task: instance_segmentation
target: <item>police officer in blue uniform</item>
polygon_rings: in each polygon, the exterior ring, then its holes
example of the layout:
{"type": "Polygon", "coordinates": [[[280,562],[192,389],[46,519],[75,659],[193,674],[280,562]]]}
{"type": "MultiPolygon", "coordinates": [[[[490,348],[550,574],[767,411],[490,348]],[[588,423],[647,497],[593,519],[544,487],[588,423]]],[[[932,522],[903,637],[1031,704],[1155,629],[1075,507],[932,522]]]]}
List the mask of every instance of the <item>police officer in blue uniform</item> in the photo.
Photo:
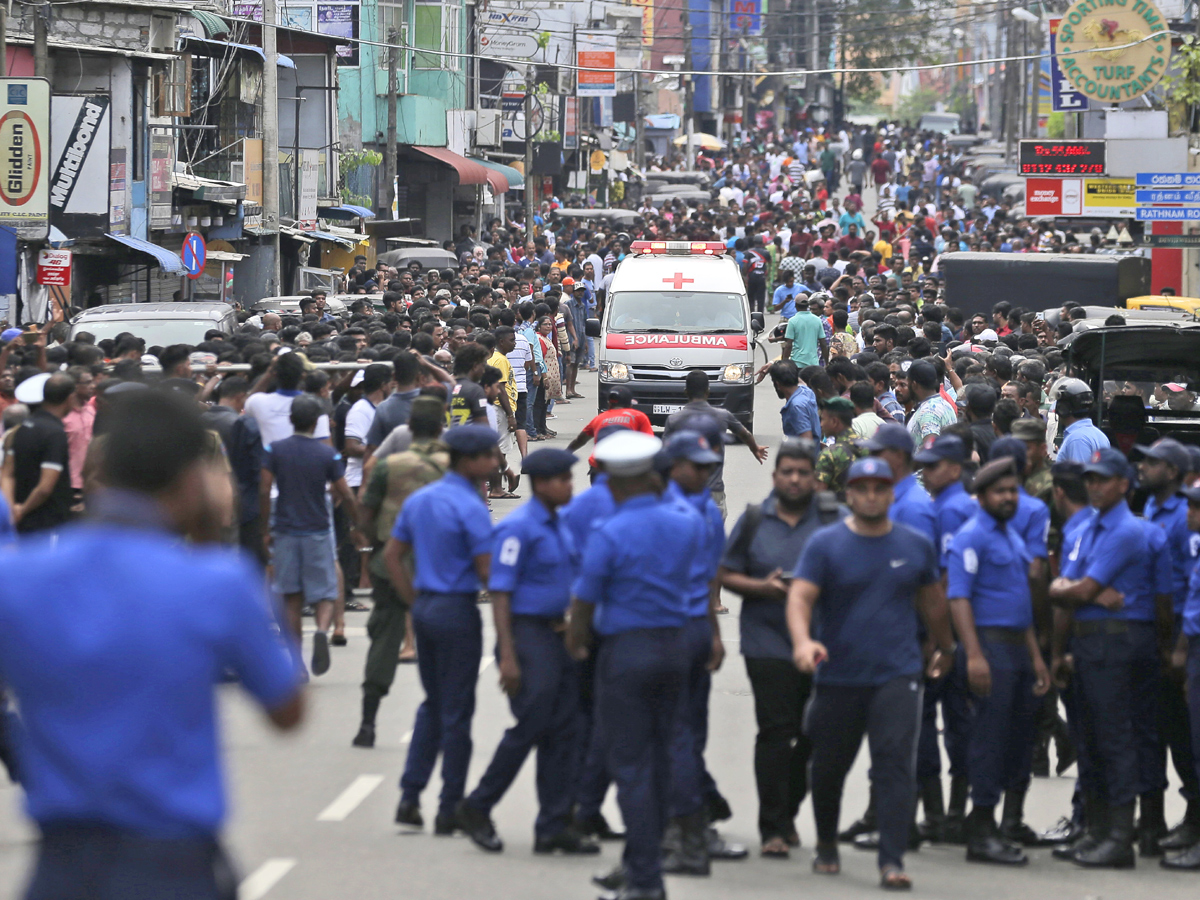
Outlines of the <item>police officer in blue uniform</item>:
{"type": "Polygon", "coordinates": [[[1089,829],[1068,855],[1073,862],[1084,867],[1127,868],[1134,866],[1134,802],[1148,781],[1146,769],[1156,755],[1146,743],[1147,729],[1157,734],[1154,678],[1161,657],[1155,625],[1157,599],[1163,601],[1169,611],[1171,574],[1164,557],[1165,535],[1157,548],[1153,543],[1157,528],[1148,528],[1130,512],[1126,499],[1133,471],[1121,452],[1103,448],[1084,467],[1085,483],[1094,513],[1064,561],[1061,575],[1050,585],[1050,598],[1056,603],[1052,669],[1061,688],[1069,675],[1077,681],[1083,742],[1089,759],[1089,774],[1083,786],[1089,829]],[[1067,657],[1068,634],[1071,657],[1067,657]]]}
{"type": "MultiPolygon", "coordinates": [[[[1140,854],[1145,857],[1190,846],[1192,826],[1200,825],[1200,789],[1190,732],[1188,710],[1181,679],[1175,677],[1162,678],[1159,702],[1159,729],[1163,745],[1156,785],[1140,797],[1141,813],[1138,825],[1140,854]],[[1173,833],[1168,833],[1163,810],[1163,793],[1167,787],[1166,752],[1168,746],[1181,783],[1181,794],[1187,802],[1187,815],[1173,833]]],[[[1139,485],[1150,493],[1143,510],[1145,519],[1163,529],[1171,552],[1173,579],[1173,644],[1177,642],[1191,573],[1196,563],[1196,548],[1200,540],[1188,527],[1188,500],[1180,491],[1185,477],[1191,468],[1191,457],[1186,447],[1172,438],[1163,438],[1148,447],[1136,446],[1142,457],[1139,466],[1139,485]]]]}
{"type": "Polygon", "coordinates": [[[458,825],[481,848],[496,853],[504,848],[488,815],[515,779],[529,752],[536,747],[539,812],[535,826],[534,853],[598,854],[599,844],[583,839],[569,827],[572,795],[570,780],[574,754],[578,688],[575,664],[564,645],[565,618],[578,559],[573,539],[558,513],[572,494],[571,467],[578,459],[566,450],[544,448],[527,455],[521,471],[530,478],[533,497],[495,528],[488,586],[497,636],[497,658],[501,687],[508,696],[516,723],[506,731],[478,787],[457,806],[458,825]]]}
{"type": "Polygon", "coordinates": [[[1017,509],[1019,481],[1014,460],[1006,457],[981,467],[973,482],[980,508],[951,540],[948,569],[948,593],[952,615],[965,660],[965,675],[971,698],[971,728],[968,753],[968,775],[971,785],[972,811],[967,823],[967,860],[1021,866],[1029,861],[1020,847],[1002,840],[994,816],[1002,791],[1027,784],[1032,760],[1039,700],[1050,688],[1049,674],[1041,654],[1034,626],[1032,599],[1028,579],[1031,559],[1020,536],[1010,523],[1017,509]]]}
{"type": "Polygon", "coordinates": [[[717,788],[703,761],[707,740],[711,672],[718,670],[725,656],[716,611],[720,596],[716,575],[724,548],[724,526],[722,516],[707,487],[712,470],[721,459],[701,433],[686,430],[673,433],[660,454],[670,479],[663,497],[701,520],[704,538],[693,559],[685,594],[688,617],[685,628],[689,668],[681,698],[671,756],[672,771],[671,822],[667,835],[663,872],[671,874],[709,875],[709,859],[706,835],[705,795],[717,788]]]}
{"type": "Polygon", "coordinates": [[[210,495],[206,432],[194,405],[149,389],[129,394],[109,415],[101,479],[106,489],[89,496],[89,520],[58,531],[55,539],[30,537],[18,550],[0,583],[0,679],[17,696],[23,725],[18,737],[26,811],[42,832],[26,900],[162,900],[234,900],[238,882],[218,842],[226,812],[217,735],[213,674],[228,668],[279,729],[293,728],[304,715],[299,650],[279,627],[283,617],[263,591],[262,572],[224,547],[203,546],[200,535],[214,530],[217,498],[210,495]],[[53,597],[31,612],[30,598],[53,597]]]}
{"type": "MultiPolygon", "coordinates": [[[[597,653],[593,652],[577,663],[580,694],[576,732],[576,750],[572,770],[575,774],[573,794],[575,832],[603,841],[620,840],[625,835],[613,829],[601,811],[611,781],[604,759],[604,751],[595,724],[595,661],[597,653]]],[[[591,487],[574,497],[562,511],[562,518],[573,537],[576,548],[581,554],[593,529],[615,512],[616,507],[602,463],[593,460],[595,471],[591,487]]],[[[596,443],[627,428],[616,425],[602,428],[596,437],[596,443]]]]}
{"type": "Polygon", "coordinates": [[[706,540],[700,517],[682,511],[675,502],[658,497],[661,484],[652,467],[661,442],[655,437],[625,430],[598,443],[595,459],[605,465],[617,510],[590,536],[573,591],[568,646],[577,658],[587,654],[592,629],[601,636],[596,671],[598,729],[603,733],[608,768],[617,785],[618,801],[627,829],[622,868],[598,880],[610,891],[604,895],[627,900],[655,900],[665,897],[660,853],[668,809],[674,723],[689,666],[685,629],[689,611],[681,588],[688,583],[694,555],[706,540]]]}
{"type": "MultiPolygon", "coordinates": [[[[1182,614],[1180,632],[1172,658],[1172,669],[1182,669],[1186,680],[1186,695],[1193,747],[1200,746],[1200,566],[1195,566],[1190,576],[1187,595],[1182,614]]],[[[1200,827],[1190,819],[1191,806],[1189,804],[1189,816],[1175,831],[1181,841],[1191,838],[1191,843],[1166,854],[1159,864],[1164,868],[1176,870],[1200,871],[1200,827]]],[[[1200,486],[1182,490],[1188,505],[1187,521],[1191,533],[1200,532],[1200,486]]]]}
{"type": "Polygon", "coordinates": [[[486,426],[466,425],[447,430],[443,438],[450,450],[450,468],[441,479],[414,492],[404,504],[383,555],[392,584],[412,611],[420,677],[426,696],[417,713],[405,769],[400,781],[401,798],[394,820],[405,829],[423,829],[419,800],[441,752],[443,785],[434,833],[447,836],[456,830],[456,808],[463,797],[472,748],[471,730],[482,645],[481,617],[477,605],[478,594],[489,578],[493,526],[480,490],[497,465],[497,432],[486,426]],[[411,577],[401,561],[411,550],[415,571],[411,577]]]}
{"type": "Polygon", "coordinates": [[[893,891],[912,888],[902,861],[915,803],[915,755],[922,704],[922,671],[932,678],[945,676],[953,665],[953,637],[934,544],[914,529],[889,519],[893,474],[888,464],[877,457],[857,460],[847,473],[847,501],[853,516],[819,531],[809,541],[795,568],[788,600],[788,620],[798,669],[815,673],[815,686],[806,715],[805,730],[813,745],[810,768],[813,806],[818,836],[814,872],[830,875],[840,873],[837,828],[843,785],[865,733],[869,737],[872,777],[879,827],[878,861],[882,886],[893,891]],[[934,647],[927,665],[923,662],[917,612],[926,623],[934,647]]]}

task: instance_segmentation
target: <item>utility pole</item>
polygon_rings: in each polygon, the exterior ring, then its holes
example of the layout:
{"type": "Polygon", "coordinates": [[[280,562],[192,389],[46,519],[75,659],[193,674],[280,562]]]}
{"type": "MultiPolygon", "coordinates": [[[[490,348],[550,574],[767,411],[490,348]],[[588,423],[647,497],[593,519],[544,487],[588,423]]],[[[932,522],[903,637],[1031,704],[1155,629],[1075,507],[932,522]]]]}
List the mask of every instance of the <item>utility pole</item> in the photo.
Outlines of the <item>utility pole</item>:
{"type": "Polygon", "coordinates": [[[264,61],[263,92],[263,243],[268,247],[272,257],[270,282],[266,294],[273,295],[282,294],[279,226],[279,174],[278,91],[278,54],[276,25],[277,21],[276,0],[263,0],[263,22],[262,26],[264,61]]]}
{"type": "Polygon", "coordinates": [[[525,188],[524,192],[525,208],[526,240],[533,238],[535,204],[536,200],[532,173],[533,163],[533,109],[534,67],[531,65],[526,67],[526,90],[524,100],[524,168],[525,188]]]}
{"type": "Polygon", "coordinates": [[[7,38],[6,34],[7,24],[7,8],[6,3],[0,1],[0,75],[4,76],[8,76],[7,53],[7,38]]]}
{"type": "Polygon", "coordinates": [[[36,78],[50,78],[49,65],[47,24],[47,18],[51,8],[49,4],[34,8],[34,72],[36,78]]]}
{"type": "Polygon", "coordinates": [[[1034,34],[1032,48],[1037,59],[1029,61],[1031,76],[1031,111],[1028,129],[1026,133],[1027,137],[1034,138],[1038,136],[1038,126],[1040,114],[1041,82],[1041,65],[1040,60],[1043,46],[1044,34],[1044,25],[1039,17],[1039,21],[1033,29],[1034,34]]]}
{"type": "Polygon", "coordinates": [[[751,131],[749,118],[752,88],[752,83],[750,47],[748,39],[748,24],[743,25],[741,43],[745,76],[743,80],[742,126],[746,141],[749,142],[751,131]]]}
{"type": "Polygon", "coordinates": [[[386,197],[388,198],[387,208],[384,218],[394,218],[393,210],[397,200],[396,192],[398,156],[397,113],[397,82],[398,50],[396,46],[398,35],[396,29],[388,31],[388,53],[387,128],[386,137],[385,160],[386,197]]]}
{"type": "MultiPolygon", "coordinates": [[[[694,171],[695,149],[694,141],[695,127],[694,102],[694,82],[691,74],[679,76],[683,82],[684,94],[683,110],[685,118],[685,170],[694,171]]],[[[692,31],[690,21],[690,0],[683,0],[682,8],[684,51],[684,71],[689,72],[693,69],[692,31]]]]}
{"type": "MultiPolygon", "coordinates": [[[[1004,102],[1003,106],[1006,160],[1012,163],[1015,159],[1015,152],[1017,124],[1019,118],[1018,73],[1018,64],[1009,58],[1005,63],[1004,86],[1004,102]]],[[[1016,19],[1010,16],[1005,27],[1005,40],[1004,57],[1016,56],[1016,19]]]]}

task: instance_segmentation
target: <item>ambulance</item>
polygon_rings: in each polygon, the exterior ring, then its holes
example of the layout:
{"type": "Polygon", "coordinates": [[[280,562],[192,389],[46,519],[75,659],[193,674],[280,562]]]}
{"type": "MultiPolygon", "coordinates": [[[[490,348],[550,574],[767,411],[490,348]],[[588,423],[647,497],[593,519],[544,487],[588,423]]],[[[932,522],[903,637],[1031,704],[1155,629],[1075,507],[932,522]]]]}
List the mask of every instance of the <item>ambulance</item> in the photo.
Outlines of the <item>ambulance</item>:
{"type": "Polygon", "coordinates": [[[685,379],[690,370],[702,370],[709,376],[711,404],[730,410],[746,427],[752,429],[755,365],[754,352],[764,325],[762,313],[751,313],[743,280],[735,262],[722,242],[668,241],[635,241],[614,274],[601,318],[587,321],[587,334],[599,339],[596,352],[599,384],[598,410],[608,409],[608,388],[621,386],[629,388],[638,407],[657,429],[663,427],[668,416],[686,404],[685,379]]]}

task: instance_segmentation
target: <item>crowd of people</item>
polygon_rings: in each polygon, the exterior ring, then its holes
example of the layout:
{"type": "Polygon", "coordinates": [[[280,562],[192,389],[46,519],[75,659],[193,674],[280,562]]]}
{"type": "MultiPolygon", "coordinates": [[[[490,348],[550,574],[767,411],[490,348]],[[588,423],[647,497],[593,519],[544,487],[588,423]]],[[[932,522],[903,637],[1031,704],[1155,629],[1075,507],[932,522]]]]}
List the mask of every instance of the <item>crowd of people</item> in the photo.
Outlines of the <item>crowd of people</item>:
{"type": "MultiPolygon", "coordinates": [[[[223,815],[211,685],[216,676],[240,681],[283,729],[303,718],[303,682],[329,670],[356,587],[371,591],[358,747],[375,746],[377,713],[401,662],[416,662],[424,698],[416,715],[394,821],[408,831],[425,828],[420,798],[442,759],[434,833],[463,832],[489,853],[504,850],[490,816],[532,751],[538,756],[534,852],[593,855],[603,840],[626,839],[622,863],[595,881],[619,900],[662,898],[664,874],[709,875],[711,861],[749,855],[715,830],[733,811],[704,762],[712,675],[724,663],[721,590],[741,597],[739,646],[754,695],[760,855],[785,859],[799,843],[795,819],[808,796],[818,828],[813,871],[837,875],[842,842],[875,851],[884,889],[910,888],[903,855],[924,841],[965,844],[968,861],[1021,866],[1028,846],[1054,845],[1054,855],[1082,867],[1131,868],[1138,853],[1173,869],[1200,870],[1200,574],[1193,574],[1200,519],[1200,451],[1168,437],[1132,448],[1095,425],[1093,388],[1066,371],[1058,341],[1073,329],[1070,307],[1057,328],[1015,301],[969,319],[944,303],[936,264],[944,252],[1095,246],[1020,219],[955,174],[955,154],[936,136],[897,131],[839,136],[777,135],[712,162],[718,199],[710,208],[649,210],[632,234],[545,214],[526,236],[515,221],[462,237],[459,268],[399,270],[358,259],[344,316],[318,290],[293,313],[240,313],[234,333],[211,332],[198,345],[149,346],[132,333],[102,340],[58,326],[0,334],[3,523],[14,528],[25,564],[0,586],[0,674],[21,712],[5,717],[5,758],[44,837],[29,896],[46,899],[118,872],[161,897],[188,883],[198,896],[230,896],[218,835],[223,815]],[[579,379],[596,361],[584,324],[602,312],[611,275],[636,238],[722,239],[742,269],[751,306],[778,314],[779,358],[761,369],[781,400],[782,444],[768,447],[708,398],[708,376],[688,374],[688,400],[659,439],[624,387],[579,379]],[[477,786],[467,789],[485,602],[495,625],[497,670],[514,717],[477,786]],[[1058,773],[1078,765],[1076,799],[1055,830],[1035,833],[1022,812],[1034,776],[1049,772],[1052,745],[1058,773]],[[726,521],[722,472],[728,439],[771,465],[771,492],[726,521]],[[871,749],[871,805],[853,825],[840,823],[842,787],[865,734],[871,749]],[[551,424],[572,401],[606,407],[564,448],[551,424]],[[1189,805],[1174,828],[1164,818],[1168,752],[1189,805]],[[592,441],[591,487],[574,496],[575,452],[592,441]],[[102,723],[72,687],[86,676],[106,698],[102,723]],[[612,784],[625,826],[622,836],[600,812],[612,784]],[[868,177],[880,211],[867,227],[859,200],[868,177]],[[306,609],[316,618],[310,657],[299,655],[306,609]],[[29,615],[28,597],[50,593],[60,602],[29,615]],[[495,522],[494,502],[525,501],[495,522]],[[945,797],[938,719],[951,778],[945,797]]],[[[1195,406],[1186,379],[1118,389],[1176,410],[1195,406]]]]}

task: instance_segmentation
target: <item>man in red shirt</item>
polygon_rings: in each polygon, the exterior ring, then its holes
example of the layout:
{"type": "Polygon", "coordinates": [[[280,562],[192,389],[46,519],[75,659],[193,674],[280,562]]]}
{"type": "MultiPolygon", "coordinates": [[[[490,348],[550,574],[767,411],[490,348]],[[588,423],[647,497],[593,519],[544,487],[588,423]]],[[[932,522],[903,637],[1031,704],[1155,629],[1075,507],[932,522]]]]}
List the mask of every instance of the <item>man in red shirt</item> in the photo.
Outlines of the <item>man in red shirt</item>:
{"type": "Polygon", "coordinates": [[[582,447],[590,440],[595,440],[602,429],[611,426],[618,426],[641,432],[653,436],[654,432],[648,417],[642,412],[633,408],[635,404],[630,388],[617,386],[608,390],[609,409],[595,416],[571,442],[568,446],[569,452],[574,452],[582,447]]]}

